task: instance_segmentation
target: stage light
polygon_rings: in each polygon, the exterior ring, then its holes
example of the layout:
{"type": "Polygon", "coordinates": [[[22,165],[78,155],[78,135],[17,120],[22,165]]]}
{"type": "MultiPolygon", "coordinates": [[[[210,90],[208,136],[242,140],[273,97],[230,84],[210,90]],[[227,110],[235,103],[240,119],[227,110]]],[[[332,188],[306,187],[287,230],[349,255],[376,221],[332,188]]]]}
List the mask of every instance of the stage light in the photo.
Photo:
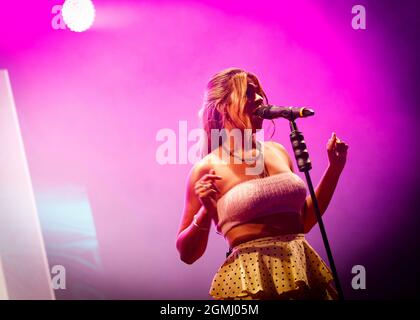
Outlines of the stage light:
{"type": "Polygon", "coordinates": [[[94,5],[91,0],[66,0],[63,5],[62,10],[62,15],[63,19],[67,26],[71,31],[78,32],[82,32],[88,30],[92,26],[95,19],[95,9],[94,5]]]}

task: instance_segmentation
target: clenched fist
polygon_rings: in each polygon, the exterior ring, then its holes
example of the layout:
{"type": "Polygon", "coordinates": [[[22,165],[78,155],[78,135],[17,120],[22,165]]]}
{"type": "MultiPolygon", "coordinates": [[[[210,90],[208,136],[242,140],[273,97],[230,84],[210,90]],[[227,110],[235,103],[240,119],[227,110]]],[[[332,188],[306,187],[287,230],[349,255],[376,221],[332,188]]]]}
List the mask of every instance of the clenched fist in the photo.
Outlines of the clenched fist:
{"type": "Polygon", "coordinates": [[[326,146],[327,150],[329,163],[330,167],[336,170],[341,172],[345,165],[347,157],[348,144],[344,141],[339,139],[333,131],[331,138],[328,141],[326,146]]]}

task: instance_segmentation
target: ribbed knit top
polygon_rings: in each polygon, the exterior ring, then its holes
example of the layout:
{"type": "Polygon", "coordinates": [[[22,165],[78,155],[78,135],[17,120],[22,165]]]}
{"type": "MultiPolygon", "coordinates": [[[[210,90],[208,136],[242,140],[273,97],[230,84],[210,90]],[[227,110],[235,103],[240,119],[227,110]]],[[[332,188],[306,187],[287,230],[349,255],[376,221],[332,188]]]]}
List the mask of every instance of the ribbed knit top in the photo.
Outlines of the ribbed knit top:
{"type": "Polygon", "coordinates": [[[225,236],[227,232],[235,226],[249,222],[257,218],[274,214],[278,214],[281,221],[281,213],[292,213],[299,215],[305,201],[306,195],[306,186],[303,180],[299,176],[292,172],[285,172],[261,178],[247,180],[236,185],[226,192],[217,202],[217,208],[218,220],[216,226],[217,231],[222,233],[225,236]]]}

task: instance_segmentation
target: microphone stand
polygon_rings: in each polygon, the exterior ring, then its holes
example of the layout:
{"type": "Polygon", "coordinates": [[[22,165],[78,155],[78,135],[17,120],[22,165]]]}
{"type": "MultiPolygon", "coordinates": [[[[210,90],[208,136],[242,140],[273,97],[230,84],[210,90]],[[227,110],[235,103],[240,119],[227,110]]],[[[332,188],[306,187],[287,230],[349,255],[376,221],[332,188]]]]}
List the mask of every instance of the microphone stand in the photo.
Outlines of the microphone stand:
{"type": "Polygon", "coordinates": [[[302,132],[299,131],[292,115],[290,112],[290,117],[288,118],[291,131],[290,138],[292,146],[299,170],[300,172],[304,172],[314,206],[317,220],[319,225],[329,262],[333,275],[336,288],[339,296],[339,300],[343,301],[344,297],[342,289],[329,244],[327,236],[320,212],[316,196],[309,173],[309,171],[312,167],[305,141],[302,132]]]}

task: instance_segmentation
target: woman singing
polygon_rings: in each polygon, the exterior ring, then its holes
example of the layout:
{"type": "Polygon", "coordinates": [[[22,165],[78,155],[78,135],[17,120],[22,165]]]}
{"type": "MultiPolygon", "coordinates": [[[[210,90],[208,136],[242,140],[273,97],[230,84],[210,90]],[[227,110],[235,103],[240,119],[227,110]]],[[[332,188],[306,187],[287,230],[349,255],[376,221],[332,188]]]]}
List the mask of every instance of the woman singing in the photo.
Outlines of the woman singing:
{"type": "MultiPolygon", "coordinates": [[[[333,279],[330,269],[305,239],[304,235],[310,231],[317,222],[313,204],[310,195],[306,197],[306,184],[294,171],[293,163],[286,149],[280,144],[272,141],[264,142],[258,141],[255,134],[262,126],[262,119],[254,115],[255,109],[264,102],[267,103],[267,98],[256,76],[240,69],[230,68],[217,73],[209,81],[201,113],[204,129],[208,138],[203,158],[194,165],[187,180],[185,205],[176,243],[182,261],[190,265],[201,257],[206,249],[211,223],[214,222],[217,232],[223,235],[229,246],[229,254],[214,276],[209,293],[214,299],[337,299],[337,293],[333,285],[333,279]],[[210,141],[214,129],[227,131],[229,139],[210,141]],[[235,130],[241,132],[245,143],[236,143],[230,133],[235,130]],[[249,168],[256,168],[258,161],[262,162],[261,171],[255,174],[250,174],[249,168]],[[252,133],[247,138],[246,131],[252,133]]],[[[346,161],[348,145],[333,133],[326,146],[329,164],[316,190],[321,215],[326,211],[346,161]]]]}

